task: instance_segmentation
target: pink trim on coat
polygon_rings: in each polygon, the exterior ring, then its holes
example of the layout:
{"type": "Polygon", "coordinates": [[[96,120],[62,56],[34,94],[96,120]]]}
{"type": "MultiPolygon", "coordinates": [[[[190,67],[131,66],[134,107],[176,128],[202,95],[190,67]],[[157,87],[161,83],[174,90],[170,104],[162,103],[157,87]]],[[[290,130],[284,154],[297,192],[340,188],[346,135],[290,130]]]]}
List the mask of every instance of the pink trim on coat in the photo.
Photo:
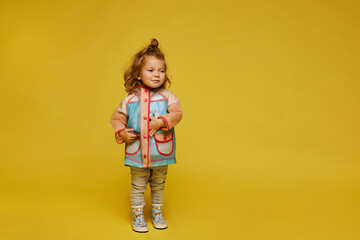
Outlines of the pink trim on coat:
{"type": "Polygon", "coordinates": [[[141,142],[139,139],[139,148],[135,151],[137,152],[132,153],[128,153],[126,149],[125,147],[125,153],[129,155],[134,155],[138,153],[141,147],[141,142]]]}
{"type": "Polygon", "coordinates": [[[120,129],[115,132],[115,134],[116,134],[126,129],[124,128],[122,129],[120,129]]]}
{"type": "Polygon", "coordinates": [[[171,160],[176,159],[174,158],[170,158],[168,159],[164,159],[152,160],[154,162],[160,161],[171,160]]]}
{"type": "Polygon", "coordinates": [[[165,98],[167,100],[169,99],[161,93],[159,91],[159,94],[165,98]]]}
{"type": "Polygon", "coordinates": [[[159,151],[158,144],[159,143],[155,140],[157,151],[162,155],[167,156],[171,155],[174,149],[174,143],[172,140],[172,149],[170,153],[169,154],[165,154],[159,151]]]}
{"type": "Polygon", "coordinates": [[[140,88],[149,89],[145,87],[140,85],[135,87],[136,88],[140,88]]]}
{"type": "Polygon", "coordinates": [[[136,98],[136,94],[133,94],[135,95],[131,97],[128,101],[126,105],[126,108],[128,104],[133,103],[131,101],[135,96],[136,98]]]}
{"type": "Polygon", "coordinates": [[[167,101],[167,99],[161,99],[157,100],[151,100],[151,102],[163,101],[167,101]]]}
{"type": "Polygon", "coordinates": [[[161,143],[168,142],[173,139],[173,134],[174,133],[170,132],[171,133],[171,137],[169,139],[163,140],[159,139],[160,136],[158,135],[164,135],[167,133],[162,133],[156,134],[155,133],[154,138],[156,141],[161,143]]]}
{"type": "Polygon", "coordinates": [[[122,144],[126,141],[118,141],[116,137],[117,134],[126,129],[124,128],[125,129],[120,129],[115,132],[115,139],[118,144],[122,144]]]}
{"type": "Polygon", "coordinates": [[[142,164],[142,163],[134,159],[127,157],[124,158],[137,163],[142,164]]]}
{"type": "Polygon", "coordinates": [[[148,96],[149,100],[148,107],[147,125],[147,131],[148,135],[147,133],[148,145],[148,151],[147,155],[148,161],[148,165],[146,166],[150,167],[151,165],[150,150],[149,130],[150,110],[150,99],[151,99],[150,95],[150,91],[148,89],[148,96]]]}
{"type": "Polygon", "coordinates": [[[170,130],[169,125],[167,121],[164,117],[160,116],[157,118],[160,118],[164,120],[165,122],[167,127],[165,127],[169,130],[170,130]]]}

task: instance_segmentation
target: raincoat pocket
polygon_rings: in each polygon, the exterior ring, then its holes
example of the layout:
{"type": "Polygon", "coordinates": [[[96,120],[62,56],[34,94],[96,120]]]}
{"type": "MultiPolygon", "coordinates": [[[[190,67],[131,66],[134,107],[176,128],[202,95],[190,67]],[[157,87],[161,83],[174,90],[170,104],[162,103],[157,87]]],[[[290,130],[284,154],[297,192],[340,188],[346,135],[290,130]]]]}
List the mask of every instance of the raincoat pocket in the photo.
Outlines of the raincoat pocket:
{"type": "Polygon", "coordinates": [[[173,132],[171,131],[172,132],[168,132],[156,134],[155,133],[154,138],[156,145],[157,151],[162,155],[167,156],[171,155],[174,149],[173,132]]]}
{"type": "Polygon", "coordinates": [[[134,155],[139,152],[141,144],[140,145],[140,141],[138,137],[135,141],[129,144],[127,144],[125,149],[125,153],[130,155],[134,155]]]}

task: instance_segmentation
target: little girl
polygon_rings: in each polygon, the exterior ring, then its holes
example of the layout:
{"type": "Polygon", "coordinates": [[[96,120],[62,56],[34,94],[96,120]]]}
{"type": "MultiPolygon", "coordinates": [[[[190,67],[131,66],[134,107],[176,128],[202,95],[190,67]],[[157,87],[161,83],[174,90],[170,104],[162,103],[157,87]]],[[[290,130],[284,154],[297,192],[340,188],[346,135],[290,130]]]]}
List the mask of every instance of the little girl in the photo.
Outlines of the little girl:
{"type": "Polygon", "coordinates": [[[183,115],[179,99],[171,92],[165,89],[170,82],[167,74],[167,66],[165,60],[165,56],[158,46],[158,40],[152,39],[151,44],[140,51],[134,56],[132,64],[124,73],[125,88],[129,95],[117,106],[111,117],[110,121],[114,129],[116,142],[120,144],[125,142],[125,165],[130,167],[132,184],[130,197],[132,210],[132,227],[134,231],[141,232],[148,232],[148,226],[145,221],[143,208],[145,204],[144,195],[148,183],[150,183],[151,190],[152,212],[152,222],[155,229],[164,229],[168,226],[166,221],[164,220],[162,210],[164,195],[164,186],[167,173],[168,165],[176,163],[175,154],[176,145],[174,127],[181,119],[183,115]]]}

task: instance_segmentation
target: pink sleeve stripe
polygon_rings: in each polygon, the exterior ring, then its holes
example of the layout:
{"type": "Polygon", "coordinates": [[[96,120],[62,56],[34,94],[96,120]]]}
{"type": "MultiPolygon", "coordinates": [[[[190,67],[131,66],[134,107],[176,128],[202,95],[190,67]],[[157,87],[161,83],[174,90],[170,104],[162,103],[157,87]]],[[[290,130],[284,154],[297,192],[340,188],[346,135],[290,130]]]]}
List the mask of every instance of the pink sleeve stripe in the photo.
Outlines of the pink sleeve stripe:
{"type": "Polygon", "coordinates": [[[169,125],[167,121],[164,117],[161,116],[157,117],[160,118],[164,120],[166,124],[168,130],[170,130],[169,125]]]}
{"type": "Polygon", "coordinates": [[[120,129],[115,132],[115,134],[116,134],[126,129],[124,128],[122,129],[120,129]]]}
{"type": "Polygon", "coordinates": [[[163,95],[165,94],[160,93],[159,94],[167,100],[169,99],[165,96],[163,95]]]}
{"type": "Polygon", "coordinates": [[[125,142],[126,141],[118,141],[118,139],[116,137],[117,134],[126,129],[124,128],[125,129],[121,129],[115,132],[115,139],[118,144],[121,144],[125,142]]]}
{"type": "Polygon", "coordinates": [[[128,104],[132,103],[131,100],[137,95],[133,95],[135,96],[130,97],[127,103],[126,104],[126,108],[128,104]]]}

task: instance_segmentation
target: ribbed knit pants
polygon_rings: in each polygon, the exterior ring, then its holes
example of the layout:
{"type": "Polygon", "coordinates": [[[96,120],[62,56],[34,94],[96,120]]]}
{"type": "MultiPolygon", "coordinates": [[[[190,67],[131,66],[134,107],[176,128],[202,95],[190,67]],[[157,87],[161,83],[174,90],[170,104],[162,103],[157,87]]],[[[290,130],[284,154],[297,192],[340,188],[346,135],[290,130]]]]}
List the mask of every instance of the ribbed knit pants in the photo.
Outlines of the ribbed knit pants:
{"type": "Polygon", "coordinates": [[[131,191],[130,198],[131,202],[131,206],[145,206],[145,201],[144,194],[147,188],[148,183],[150,183],[151,193],[151,198],[152,204],[163,204],[164,194],[164,186],[167,173],[168,165],[163,166],[147,168],[141,168],[130,166],[132,179],[131,191]]]}

